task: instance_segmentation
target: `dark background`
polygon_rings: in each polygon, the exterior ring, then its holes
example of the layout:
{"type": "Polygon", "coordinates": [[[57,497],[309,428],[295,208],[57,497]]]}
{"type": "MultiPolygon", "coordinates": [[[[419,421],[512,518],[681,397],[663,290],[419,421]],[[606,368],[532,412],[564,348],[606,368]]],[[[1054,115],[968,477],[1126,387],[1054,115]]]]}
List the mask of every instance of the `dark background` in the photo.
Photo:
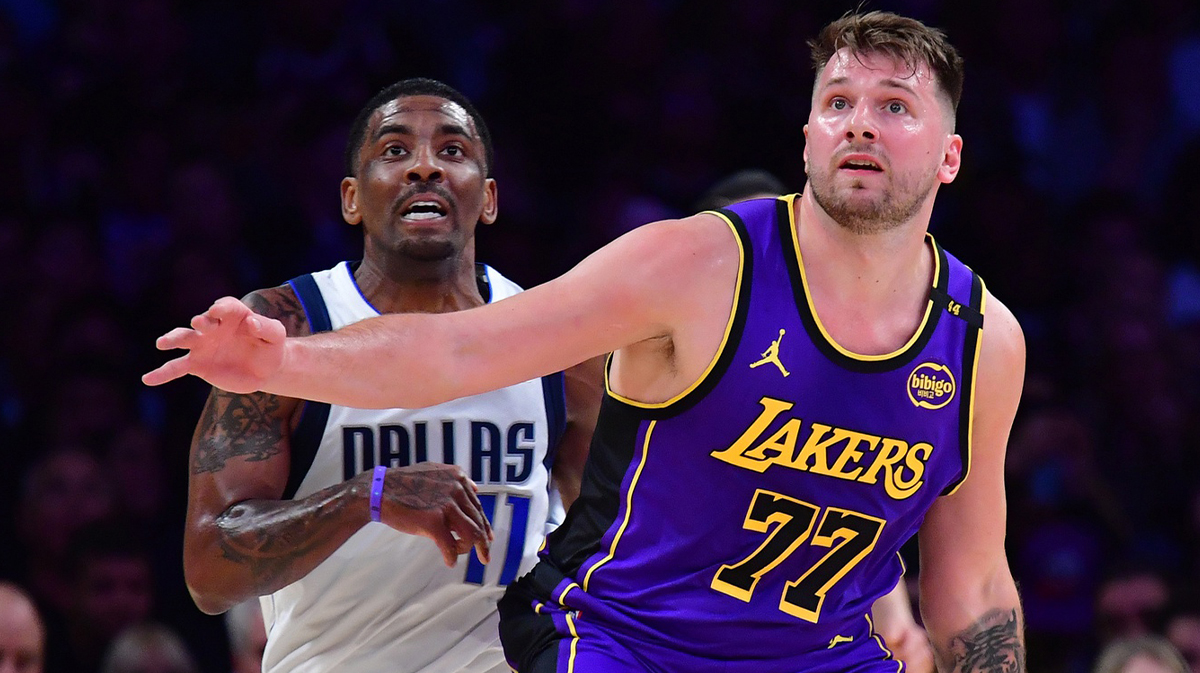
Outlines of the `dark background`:
{"type": "MultiPolygon", "coordinates": [[[[225,294],[239,295],[360,255],[360,232],[340,221],[338,190],[347,125],[372,92],[402,77],[429,76],[451,83],[477,102],[495,137],[501,216],[480,234],[479,257],[527,286],[552,278],[619,234],[647,221],[689,214],[698,195],[730,171],[753,166],[771,170],[796,191],[803,186],[801,150],[812,80],[805,40],[852,6],[844,2],[648,2],[589,0],[375,2],[364,0],[0,0],[0,287],[6,290],[0,361],[0,574],[33,589],[52,623],[51,649],[95,649],[110,636],[96,625],[148,614],[181,633],[205,672],[228,668],[221,621],[198,614],[183,587],[180,557],[188,443],[206,391],[197,380],[146,390],[137,375],[163,361],[152,340],[225,294]],[[136,568],[96,606],[83,562],[103,546],[148,560],[154,590],[138,589],[136,568]],[[113,515],[120,525],[94,532],[113,515]]],[[[942,244],[976,269],[1023,323],[1029,354],[1026,390],[1009,449],[1009,556],[1025,600],[1031,671],[1086,671],[1100,645],[1117,634],[1165,630],[1172,614],[1197,614],[1200,500],[1197,441],[1200,358],[1200,7],[1186,0],[986,0],[871,2],[945,28],[966,59],[965,95],[958,114],[965,158],[959,179],[940,193],[931,228],[942,244]]]]}

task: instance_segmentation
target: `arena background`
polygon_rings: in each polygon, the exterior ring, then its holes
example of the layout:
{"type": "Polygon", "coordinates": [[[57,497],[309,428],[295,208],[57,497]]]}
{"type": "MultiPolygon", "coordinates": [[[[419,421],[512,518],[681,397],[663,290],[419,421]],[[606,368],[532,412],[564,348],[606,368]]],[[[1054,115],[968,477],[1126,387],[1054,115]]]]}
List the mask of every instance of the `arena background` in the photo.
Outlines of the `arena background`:
{"type": "MultiPolygon", "coordinates": [[[[796,191],[803,186],[801,151],[812,78],[805,38],[852,6],[835,1],[653,2],[586,0],[374,2],[363,0],[0,0],[0,287],[5,289],[0,385],[0,575],[35,589],[52,624],[50,649],[69,647],[83,630],[148,615],[181,633],[204,672],[229,670],[222,622],[196,612],[183,585],[180,556],[188,444],[206,389],[194,379],[146,390],[137,376],[161,361],[152,340],[225,294],[239,295],[359,255],[361,233],[339,219],[338,192],[347,124],[374,90],[406,76],[431,76],[461,89],[478,104],[495,137],[501,216],[480,235],[479,256],[527,286],[552,278],[619,234],[646,221],[683,215],[714,180],[743,167],[770,169],[796,191]],[[68,550],[114,548],[149,561],[154,587],[111,585],[83,611],[80,576],[68,550]]],[[[945,29],[966,58],[966,81],[958,128],[965,140],[963,172],[938,198],[932,230],[945,246],[973,266],[1022,321],[1028,343],[1029,373],[1008,459],[1009,555],[1025,601],[1031,671],[1086,671],[1100,644],[1120,633],[1165,630],[1172,615],[1200,610],[1200,446],[1200,6],[1188,0],[879,1],[865,6],[910,14],[945,29]]],[[[1192,643],[1193,667],[1200,672],[1200,643],[1192,643]]]]}

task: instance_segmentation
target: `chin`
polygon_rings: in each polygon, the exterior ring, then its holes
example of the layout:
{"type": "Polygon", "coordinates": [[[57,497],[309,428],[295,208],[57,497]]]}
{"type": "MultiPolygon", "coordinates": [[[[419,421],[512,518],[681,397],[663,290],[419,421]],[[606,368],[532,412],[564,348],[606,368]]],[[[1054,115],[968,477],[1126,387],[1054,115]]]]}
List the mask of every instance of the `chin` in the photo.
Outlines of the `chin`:
{"type": "Polygon", "coordinates": [[[418,241],[408,240],[401,242],[397,249],[398,253],[412,260],[422,262],[439,262],[452,258],[457,254],[458,250],[450,241],[442,240],[432,240],[418,241]]]}

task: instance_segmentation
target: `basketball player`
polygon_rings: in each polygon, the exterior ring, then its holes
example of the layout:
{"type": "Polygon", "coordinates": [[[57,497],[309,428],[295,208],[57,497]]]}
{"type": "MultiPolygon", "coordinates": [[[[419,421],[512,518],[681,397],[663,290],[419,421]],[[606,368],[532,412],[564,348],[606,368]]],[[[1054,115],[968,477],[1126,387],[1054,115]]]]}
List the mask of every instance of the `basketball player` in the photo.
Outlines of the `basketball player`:
{"type": "MultiPolygon", "coordinates": [[[[567,454],[585,451],[591,428],[584,419],[600,398],[567,379],[567,399],[575,415],[565,440],[564,376],[553,374],[440,404],[365,409],[311,402],[271,393],[239,394],[213,389],[192,441],[184,573],[196,604],[207,613],[219,613],[250,597],[260,596],[267,636],[262,671],[402,670],[429,673],[507,671],[498,641],[496,604],[505,586],[534,565],[551,510],[549,474],[555,448],[567,454]],[[477,555],[460,556],[474,545],[477,555]]],[[[387,87],[367,103],[352,126],[341,190],[342,214],[348,223],[364,227],[363,261],[349,262],[250,294],[245,303],[285,324],[291,336],[338,328],[381,313],[445,313],[495,303],[520,289],[492,268],[475,263],[475,228],[497,217],[497,186],[489,174],[493,154],[486,124],[465,97],[441,82],[412,78],[387,87]]]]}
{"type": "MultiPolygon", "coordinates": [[[[900,579],[892,590],[875,601],[871,608],[870,613],[874,628],[897,659],[904,662],[907,673],[933,673],[934,659],[925,630],[914,619],[910,597],[904,578],[900,579]]],[[[786,191],[782,182],[774,175],[762,169],[744,169],[729,175],[717,181],[697,202],[697,210],[716,210],[747,200],[759,198],[774,198],[786,191]]],[[[784,334],[782,329],[779,337],[762,354],[762,359],[750,364],[751,369],[769,363],[779,366],[782,376],[790,375],[778,360],[778,346],[784,334]]]]}
{"type": "Polygon", "coordinates": [[[868,612],[873,601],[894,587],[903,570],[897,551],[920,528],[922,614],[942,671],[1025,671],[1021,611],[1004,550],[1003,456],[1023,379],[1024,345],[1017,321],[970,270],[937,245],[926,233],[937,190],[957,175],[963,141],[954,130],[962,61],[940,32],[891,13],[846,16],[826,27],[813,44],[817,74],[803,155],[809,180],[800,195],[744,202],[723,211],[646,225],[605,246],[560,278],[495,304],[445,315],[389,315],[328,335],[286,340],[284,328],[229,297],[157,341],[160,348],[190,351],[143,377],[151,385],[191,373],[230,390],[260,391],[362,406],[424,406],[543,375],[611,350],[606,390],[579,497],[532,572],[508,589],[501,607],[501,634],[509,664],[522,673],[547,671],[896,672],[903,669],[874,634],[868,612]],[[752,368],[783,329],[777,357],[790,376],[772,364],[752,368]]]}

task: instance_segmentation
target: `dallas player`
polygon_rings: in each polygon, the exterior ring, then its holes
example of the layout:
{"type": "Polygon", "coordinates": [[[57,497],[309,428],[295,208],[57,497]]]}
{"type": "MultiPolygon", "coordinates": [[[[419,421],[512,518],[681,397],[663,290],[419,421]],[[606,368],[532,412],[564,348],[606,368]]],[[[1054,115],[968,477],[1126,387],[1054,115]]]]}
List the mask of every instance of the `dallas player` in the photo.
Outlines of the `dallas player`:
{"type": "MultiPolygon", "coordinates": [[[[427,408],[363,409],[303,401],[275,394],[235,394],[214,388],[193,437],[185,550],[186,579],[199,608],[218,613],[247,598],[260,595],[268,635],[263,671],[393,670],[402,661],[404,670],[430,673],[506,671],[496,635],[496,603],[505,586],[532,566],[552,509],[549,468],[557,446],[560,465],[578,470],[594,418],[595,389],[570,374],[565,376],[553,374],[427,408]]],[[[497,187],[489,172],[492,162],[490,137],[483,121],[465,96],[437,81],[414,79],[390,85],[366,104],[352,127],[341,190],[343,217],[364,230],[364,258],[250,294],[245,303],[287,325],[288,333],[296,336],[336,329],[379,314],[452,312],[496,302],[520,290],[495,270],[475,263],[475,227],[497,218],[497,187]]]]}

